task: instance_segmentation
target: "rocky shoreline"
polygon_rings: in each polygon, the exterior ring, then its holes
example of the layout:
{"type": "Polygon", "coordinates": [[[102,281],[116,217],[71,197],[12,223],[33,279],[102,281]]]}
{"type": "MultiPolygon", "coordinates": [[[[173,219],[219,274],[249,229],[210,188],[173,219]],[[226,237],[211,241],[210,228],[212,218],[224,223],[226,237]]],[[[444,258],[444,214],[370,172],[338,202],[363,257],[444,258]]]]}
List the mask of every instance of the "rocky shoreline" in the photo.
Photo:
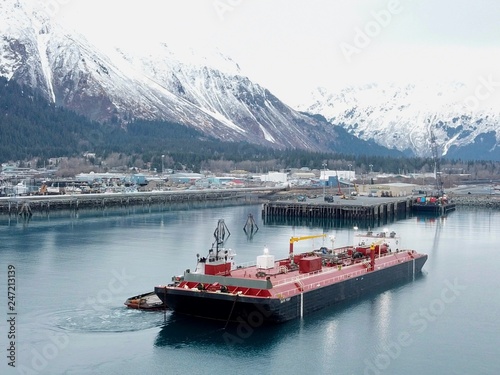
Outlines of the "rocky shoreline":
{"type": "Polygon", "coordinates": [[[500,209],[500,196],[492,195],[462,195],[448,194],[450,200],[458,206],[481,207],[485,207],[489,208],[500,209]]]}

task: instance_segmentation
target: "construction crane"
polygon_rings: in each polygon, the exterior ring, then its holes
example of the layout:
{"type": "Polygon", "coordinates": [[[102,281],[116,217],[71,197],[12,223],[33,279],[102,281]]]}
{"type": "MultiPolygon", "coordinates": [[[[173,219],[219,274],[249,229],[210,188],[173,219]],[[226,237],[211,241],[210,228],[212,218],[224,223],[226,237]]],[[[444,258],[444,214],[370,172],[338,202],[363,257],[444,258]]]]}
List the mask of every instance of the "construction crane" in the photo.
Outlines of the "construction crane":
{"type": "Polygon", "coordinates": [[[440,161],[440,157],[438,151],[436,139],[433,131],[431,125],[429,128],[431,143],[432,157],[433,157],[435,172],[435,178],[437,194],[438,197],[443,196],[444,193],[443,188],[443,184],[441,176],[440,161]]]}
{"type": "Polygon", "coordinates": [[[338,173],[336,170],[336,174],[337,184],[338,190],[337,194],[338,196],[342,196],[345,194],[343,194],[340,186],[340,182],[339,178],[338,173]]]}
{"type": "Polygon", "coordinates": [[[318,238],[322,237],[325,238],[326,236],[326,234],[321,234],[319,235],[311,235],[296,237],[291,237],[290,239],[290,243],[289,254],[292,255],[293,255],[293,244],[296,242],[303,240],[318,238]]]}

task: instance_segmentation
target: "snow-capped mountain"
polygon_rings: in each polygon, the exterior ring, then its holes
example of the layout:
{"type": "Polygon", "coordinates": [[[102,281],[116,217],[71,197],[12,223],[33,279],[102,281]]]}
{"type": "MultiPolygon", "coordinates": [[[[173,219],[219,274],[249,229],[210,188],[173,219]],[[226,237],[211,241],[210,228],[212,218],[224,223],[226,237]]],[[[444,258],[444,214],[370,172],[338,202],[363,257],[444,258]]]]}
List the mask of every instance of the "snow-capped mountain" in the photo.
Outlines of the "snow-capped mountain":
{"type": "MultiPolygon", "coordinates": [[[[201,53],[185,48],[181,49],[165,44],[150,46],[145,40],[142,52],[124,47],[100,50],[81,35],[62,28],[38,1],[18,0],[0,0],[0,76],[40,90],[49,101],[82,114],[93,120],[124,126],[135,119],[162,120],[185,124],[224,141],[242,141],[280,148],[292,148],[353,153],[363,149],[366,154],[429,156],[431,152],[430,127],[443,154],[455,158],[500,160],[498,144],[500,111],[484,109],[473,95],[478,90],[459,83],[432,86],[410,85],[367,85],[362,87],[331,90],[317,89],[310,101],[296,110],[281,101],[264,87],[249,80],[233,60],[221,53],[212,51],[201,53]],[[481,108],[469,108],[476,104],[481,108]]],[[[482,96],[495,90],[499,84],[484,78],[482,96]]]]}
{"type": "Polygon", "coordinates": [[[251,81],[240,73],[238,65],[220,53],[214,53],[210,56],[200,56],[191,51],[174,51],[165,44],[148,49],[141,53],[127,51],[123,47],[103,52],[87,41],[82,35],[63,29],[36,3],[18,0],[1,0],[0,5],[0,75],[18,82],[41,90],[49,101],[82,114],[93,120],[115,123],[124,126],[135,119],[160,120],[172,121],[194,127],[209,135],[228,141],[245,141],[280,148],[297,148],[317,150],[329,150],[336,149],[342,152],[343,142],[338,141],[337,129],[346,137],[345,131],[340,128],[333,127],[325,121],[296,111],[282,102],[265,88],[251,81]]]}
{"type": "Polygon", "coordinates": [[[331,123],[342,126],[353,135],[365,140],[371,140],[388,148],[400,150],[406,154],[426,157],[432,155],[431,132],[435,138],[436,144],[442,156],[467,159],[500,160],[500,110],[491,105],[494,93],[488,93],[488,78],[480,78],[479,83],[485,84],[479,92],[477,87],[458,82],[426,84],[421,82],[407,85],[395,84],[371,84],[334,90],[319,88],[312,93],[310,101],[298,108],[302,111],[321,114],[331,123]]]}

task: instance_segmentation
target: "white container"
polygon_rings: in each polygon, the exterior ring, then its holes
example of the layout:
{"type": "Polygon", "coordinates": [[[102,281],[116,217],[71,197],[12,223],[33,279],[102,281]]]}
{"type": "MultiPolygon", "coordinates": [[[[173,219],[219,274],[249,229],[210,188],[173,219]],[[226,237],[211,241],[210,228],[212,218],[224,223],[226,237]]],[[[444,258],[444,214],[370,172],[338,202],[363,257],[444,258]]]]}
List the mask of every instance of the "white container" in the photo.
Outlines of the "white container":
{"type": "Polygon", "coordinates": [[[275,260],[274,255],[270,255],[268,250],[266,247],[264,250],[264,254],[262,255],[257,256],[256,267],[259,269],[269,269],[274,268],[274,264],[275,260]]]}

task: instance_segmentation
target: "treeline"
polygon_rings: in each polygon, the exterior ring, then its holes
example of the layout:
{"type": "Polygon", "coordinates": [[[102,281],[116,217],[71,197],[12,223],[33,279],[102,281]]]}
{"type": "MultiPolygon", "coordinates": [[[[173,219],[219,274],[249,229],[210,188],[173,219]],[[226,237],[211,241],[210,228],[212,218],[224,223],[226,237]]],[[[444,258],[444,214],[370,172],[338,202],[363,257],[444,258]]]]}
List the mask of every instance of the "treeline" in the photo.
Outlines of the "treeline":
{"type": "MultiPolygon", "coordinates": [[[[92,122],[82,116],[49,103],[37,92],[0,77],[0,161],[4,162],[63,157],[79,158],[86,151],[96,153],[96,159],[105,160],[112,157],[128,167],[186,169],[197,171],[205,169],[212,170],[244,169],[254,172],[306,167],[313,169],[353,169],[358,173],[375,172],[398,173],[431,172],[435,166],[433,160],[422,158],[394,158],[383,156],[350,155],[338,153],[311,152],[296,149],[277,150],[243,142],[222,142],[183,125],[170,122],[154,121],[137,121],[124,126],[92,122]]],[[[443,169],[477,174],[482,171],[488,171],[489,175],[498,172],[498,164],[493,162],[463,162],[459,160],[448,160],[443,164],[443,169]]]]}
{"type": "Polygon", "coordinates": [[[95,134],[99,134],[102,127],[97,123],[91,122],[83,117],[49,103],[37,92],[25,87],[21,87],[13,81],[8,81],[4,78],[0,78],[0,158],[1,162],[20,160],[26,160],[34,157],[45,158],[57,156],[73,156],[94,147],[91,137],[95,134]]]}

